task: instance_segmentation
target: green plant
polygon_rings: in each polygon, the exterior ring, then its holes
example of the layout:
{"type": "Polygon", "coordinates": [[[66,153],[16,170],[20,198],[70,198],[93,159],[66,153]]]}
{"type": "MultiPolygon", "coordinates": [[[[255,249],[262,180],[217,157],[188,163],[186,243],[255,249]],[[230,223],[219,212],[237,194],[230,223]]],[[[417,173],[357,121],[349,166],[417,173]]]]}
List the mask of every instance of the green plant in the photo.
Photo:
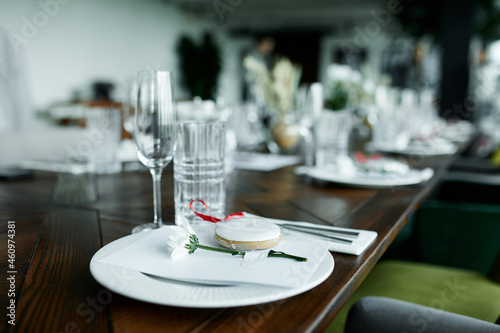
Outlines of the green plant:
{"type": "Polygon", "coordinates": [[[335,111],[358,107],[361,102],[367,99],[367,94],[364,90],[363,83],[363,78],[360,72],[353,69],[347,65],[343,65],[334,63],[329,65],[327,72],[328,72],[328,84],[329,90],[326,95],[325,102],[325,106],[327,109],[335,111]]]}
{"type": "Polygon", "coordinates": [[[335,82],[332,87],[331,94],[331,98],[325,101],[325,105],[328,109],[335,110],[342,110],[346,108],[348,103],[349,98],[349,94],[344,84],[340,82],[335,82]]]}
{"type": "Polygon", "coordinates": [[[219,47],[210,33],[205,32],[202,39],[201,43],[197,44],[191,37],[185,35],[181,37],[177,45],[177,50],[179,58],[181,74],[181,79],[183,83],[187,88],[193,97],[199,96],[203,99],[210,99],[215,100],[218,86],[218,81],[221,69],[221,52],[219,47]]]}

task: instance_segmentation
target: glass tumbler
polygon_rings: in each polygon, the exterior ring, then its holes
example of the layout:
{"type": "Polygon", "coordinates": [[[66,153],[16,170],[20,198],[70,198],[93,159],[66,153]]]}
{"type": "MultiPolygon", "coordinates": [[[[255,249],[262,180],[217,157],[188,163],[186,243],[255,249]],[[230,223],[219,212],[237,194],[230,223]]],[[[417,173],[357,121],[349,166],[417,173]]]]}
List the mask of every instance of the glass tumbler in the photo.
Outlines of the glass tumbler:
{"type": "MultiPolygon", "coordinates": [[[[225,155],[226,123],[222,121],[182,121],[177,124],[176,135],[176,146],[174,154],[174,183],[175,219],[178,225],[182,216],[186,217],[190,222],[198,218],[191,209],[190,205],[193,200],[202,200],[208,207],[210,214],[215,217],[223,217],[225,212],[226,190],[225,155]]],[[[199,212],[206,215],[206,208],[198,202],[193,207],[199,212]]]]}

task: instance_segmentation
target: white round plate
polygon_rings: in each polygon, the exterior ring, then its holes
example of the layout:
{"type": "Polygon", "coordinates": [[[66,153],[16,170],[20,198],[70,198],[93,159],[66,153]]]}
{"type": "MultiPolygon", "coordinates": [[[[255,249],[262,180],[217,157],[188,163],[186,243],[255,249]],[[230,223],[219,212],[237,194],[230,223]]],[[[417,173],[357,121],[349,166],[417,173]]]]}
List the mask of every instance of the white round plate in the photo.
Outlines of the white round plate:
{"type": "Polygon", "coordinates": [[[433,145],[425,145],[411,144],[407,147],[403,149],[399,149],[393,146],[385,145],[378,143],[373,143],[372,148],[381,152],[397,154],[405,155],[424,156],[431,156],[450,155],[454,154],[457,150],[457,146],[449,141],[439,140],[440,141],[433,145]]]}
{"type": "Polygon", "coordinates": [[[339,174],[330,169],[326,168],[315,167],[310,169],[306,174],[317,179],[358,187],[371,187],[378,188],[398,186],[419,184],[420,183],[428,180],[433,176],[434,172],[432,169],[428,168],[421,170],[416,170],[412,169],[404,175],[389,173],[373,173],[357,172],[351,175],[339,174]]]}
{"type": "Polygon", "coordinates": [[[467,142],[473,134],[475,130],[474,125],[468,121],[458,121],[446,123],[440,131],[439,135],[443,138],[448,140],[452,142],[467,142]]]}
{"type": "Polygon", "coordinates": [[[205,285],[153,277],[131,269],[98,262],[101,258],[114,252],[146,235],[148,233],[141,233],[127,236],[117,240],[101,248],[93,257],[90,263],[90,271],[94,278],[103,286],[116,293],[141,301],[164,305],[194,308],[211,308],[244,306],[274,301],[297,295],[315,287],[324,281],[333,272],[334,262],[332,255],[327,253],[321,261],[318,267],[309,280],[303,285],[297,288],[282,288],[259,285],[239,285],[225,286],[205,285]]]}

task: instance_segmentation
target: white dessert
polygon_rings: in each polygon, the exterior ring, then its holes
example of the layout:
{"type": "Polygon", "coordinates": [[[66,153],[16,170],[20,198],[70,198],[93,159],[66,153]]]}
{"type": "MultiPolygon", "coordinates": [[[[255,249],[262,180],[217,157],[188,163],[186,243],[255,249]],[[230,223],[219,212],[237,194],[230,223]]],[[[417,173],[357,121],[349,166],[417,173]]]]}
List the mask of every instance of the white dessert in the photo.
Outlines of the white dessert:
{"type": "Polygon", "coordinates": [[[251,250],[271,248],[279,243],[281,239],[281,229],[276,225],[263,219],[254,217],[246,217],[241,219],[235,219],[225,222],[218,222],[215,234],[215,238],[218,243],[226,247],[238,250],[251,250]]]}

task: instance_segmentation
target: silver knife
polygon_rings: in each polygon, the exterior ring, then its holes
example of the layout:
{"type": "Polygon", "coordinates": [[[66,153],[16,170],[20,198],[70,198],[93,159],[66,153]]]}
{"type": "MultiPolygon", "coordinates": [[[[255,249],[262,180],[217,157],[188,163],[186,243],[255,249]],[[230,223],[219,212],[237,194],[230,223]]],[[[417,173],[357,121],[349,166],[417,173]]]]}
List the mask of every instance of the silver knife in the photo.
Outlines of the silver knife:
{"type": "Polygon", "coordinates": [[[317,230],[323,230],[332,233],[334,233],[346,235],[357,237],[359,236],[359,232],[347,230],[332,229],[337,227],[318,225],[317,225],[309,223],[306,225],[307,222],[302,223],[300,222],[288,222],[284,221],[282,222],[273,222],[275,223],[284,226],[290,226],[306,230],[316,229],[317,230]]]}
{"type": "Polygon", "coordinates": [[[353,241],[348,239],[338,237],[329,235],[325,233],[317,232],[313,231],[309,229],[305,229],[297,228],[293,226],[286,224],[282,224],[281,227],[292,230],[309,234],[323,237],[328,238],[335,241],[348,244],[352,244],[353,241]]]}
{"type": "MultiPolygon", "coordinates": [[[[360,233],[358,231],[350,230],[343,228],[325,225],[314,224],[309,222],[305,222],[287,221],[283,220],[264,217],[260,217],[280,226],[292,226],[298,228],[317,230],[322,230],[327,231],[332,233],[336,233],[355,237],[359,237],[360,233]]],[[[259,217],[260,216],[244,212],[244,216],[259,217]]]]}

